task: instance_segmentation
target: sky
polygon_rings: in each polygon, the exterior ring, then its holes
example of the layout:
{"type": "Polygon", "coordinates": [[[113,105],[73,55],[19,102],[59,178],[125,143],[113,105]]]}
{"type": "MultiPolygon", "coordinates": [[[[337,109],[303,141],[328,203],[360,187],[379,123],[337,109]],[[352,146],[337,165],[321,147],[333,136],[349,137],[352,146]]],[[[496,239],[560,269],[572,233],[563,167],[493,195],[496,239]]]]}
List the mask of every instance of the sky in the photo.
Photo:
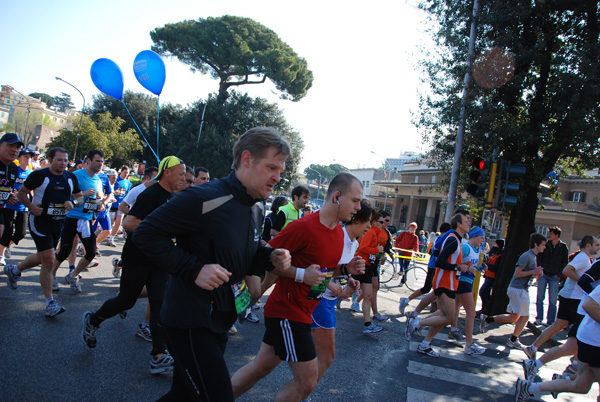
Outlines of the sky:
{"type": "MultiPolygon", "coordinates": [[[[90,67],[97,58],[109,58],[119,65],[124,75],[125,89],[151,94],[137,82],[133,72],[133,60],[140,51],[150,49],[152,42],[148,33],[155,28],[184,20],[231,15],[251,18],[271,29],[300,56],[305,58],[314,75],[313,85],[304,98],[297,102],[280,100],[272,84],[242,86],[238,90],[278,103],[290,125],[300,133],[305,143],[301,165],[339,163],[349,168],[381,167],[384,158],[396,158],[403,152],[426,151],[411,120],[411,112],[418,109],[418,89],[424,90],[417,65],[422,56],[419,51],[420,46],[429,46],[424,14],[402,0],[362,1],[307,1],[302,2],[205,0],[135,1],[30,1],[1,0],[4,62],[0,65],[0,84],[8,85],[25,94],[40,92],[55,96],[63,92],[70,94],[77,109],[81,108],[83,100],[78,92],[54,77],[59,77],[79,88],[89,105],[93,95],[99,92],[90,79],[90,67]]],[[[218,90],[218,82],[207,75],[192,72],[175,58],[165,58],[167,78],[159,102],[187,105],[218,90]]]]}

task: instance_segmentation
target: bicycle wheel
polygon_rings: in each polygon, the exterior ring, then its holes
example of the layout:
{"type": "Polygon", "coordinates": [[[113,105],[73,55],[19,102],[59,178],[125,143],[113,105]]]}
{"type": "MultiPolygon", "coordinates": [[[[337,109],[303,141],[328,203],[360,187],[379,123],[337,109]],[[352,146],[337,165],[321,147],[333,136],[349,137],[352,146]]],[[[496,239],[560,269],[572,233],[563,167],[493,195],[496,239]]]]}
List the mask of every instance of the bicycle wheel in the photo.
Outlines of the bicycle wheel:
{"type": "Polygon", "coordinates": [[[420,266],[415,265],[406,272],[406,285],[409,290],[414,291],[423,287],[427,274],[427,270],[420,266]]]}
{"type": "Polygon", "coordinates": [[[395,267],[392,261],[386,259],[385,263],[381,264],[379,268],[380,272],[379,278],[379,282],[382,284],[387,283],[396,275],[395,267]]]}

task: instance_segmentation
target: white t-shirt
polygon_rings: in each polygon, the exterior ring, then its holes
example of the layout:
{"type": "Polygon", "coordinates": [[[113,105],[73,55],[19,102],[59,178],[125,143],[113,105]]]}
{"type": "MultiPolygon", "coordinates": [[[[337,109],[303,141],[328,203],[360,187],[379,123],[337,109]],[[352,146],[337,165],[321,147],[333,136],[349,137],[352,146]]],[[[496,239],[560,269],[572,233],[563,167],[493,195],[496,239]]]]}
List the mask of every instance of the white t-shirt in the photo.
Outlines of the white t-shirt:
{"type": "Polygon", "coordinates": [[[147,187],[143,184],[139,184],[131,189],[127,194],[123,200],[129,207],[129,209],[131,209],[135,203],[136,200],[140,193],[141,194],[147,187]]]}
{"type": "MultiPolygon", "coordinates": [[[[345,226],[343,227],[344,239],[344,247],[342,255],[340,259],[339,264],[347,264],[351,261],[354,256],[359,245],[358,241],[355,239],[350,239],[345,226]]],[[[326,290],[322,297],[331,300],[337,299],[337,296],[333,296],[330,289],[326,289],[326,290]]]]}
{"type": "MultiPolygon", "coordinates": [[[[600,334],[600,323],[594,320],[593,318],[586,314],[579,327],[576,336],[578,340],[591,346],[600,347],[600,336],[597,335],[600,334]]],[[[589,296],[598,303],[600,304],[600,286],[595,288],[589,296]]]]}
{"type": "MultiPolygon", "coordinates": [[[[565,298],[581,300],[583,294],[583,290],[577,285],[577,281],[571,278],[567,278],[563,287],[559,293],[559,295],[565,298]]],[[[582,251],[583,252],[578,253],[575,257],[568,265],[574,267],[578,277],[582,275],[591,268],[591,264],[590,257],[582,251]]]]}

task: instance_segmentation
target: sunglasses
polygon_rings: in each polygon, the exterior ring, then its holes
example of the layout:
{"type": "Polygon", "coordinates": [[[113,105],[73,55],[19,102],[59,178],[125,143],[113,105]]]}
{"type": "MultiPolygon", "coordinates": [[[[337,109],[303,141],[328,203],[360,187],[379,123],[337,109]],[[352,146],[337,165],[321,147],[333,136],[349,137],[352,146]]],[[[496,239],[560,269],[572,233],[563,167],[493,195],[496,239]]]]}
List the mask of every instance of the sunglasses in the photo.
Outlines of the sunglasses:
{"type": "Polygon", "coordinates": [[[385,222],[383,221],[377,221],[381,224],[383,224],[385,222]]]}
{"type": "Polygon", "coordinates": [[[390,219],[385,219],[385,222],[390,222],[390,219]]]}
{"type": "Polygon", "coordinates": [[[194,180],[188,179],[190,180],[185,180],[191,185],[193,185],[195,183],[194,180]]]}

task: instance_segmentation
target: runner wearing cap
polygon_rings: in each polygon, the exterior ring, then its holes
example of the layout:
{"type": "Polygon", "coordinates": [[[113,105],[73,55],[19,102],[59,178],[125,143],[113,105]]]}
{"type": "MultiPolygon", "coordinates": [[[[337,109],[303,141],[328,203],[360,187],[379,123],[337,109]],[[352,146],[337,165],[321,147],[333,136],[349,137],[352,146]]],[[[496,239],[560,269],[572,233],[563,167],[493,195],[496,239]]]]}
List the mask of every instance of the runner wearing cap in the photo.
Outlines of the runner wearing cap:
{"type": "MultiPolygon", "coordinates": [[[[108,300],[94,313],[88,311],[84,313],[83,320],[82,338],[87,347],[92,348],[96,347],[96,333],[103,321],[131,308],[134,306],[144,286],[146,286],[152,313],[150,319],[150,327],[152,335],[152,345],[150,370],[151,374],[156,374],[173,369],[173,359],[166,350],[164,332],[160,323],[158,314],[161,309],[166,281],[168,277],[168,273],[160,268],[154,260],[147,257],[132,240],[136,234],[127,237],[122,254],[122,271],[119,294],[115,297],[108,300]]],[[[134,232],[140,223],[153,211],[171,199],[173,192],[181,187],[185,179],[185,166],[181,160],[174,156],[167,156],[160,163],[156,181],[138,196],[135,204],[123,222],[124,229],[130,232],[134,232]]]]}
{"type": "MultiPolygon", "coordinates": [[[[16,133],[6,133],[0,139],[0,208],[4,208],[7,204],[12,205],[18,201],[13,187],[18,174],[18,167],[13,161],[17,159],[20,149],[24,144],[21,138],[16,133]]],[[[0,235],[2,235],[4,228],[4,215],[0,213],[0,235]]]]}

